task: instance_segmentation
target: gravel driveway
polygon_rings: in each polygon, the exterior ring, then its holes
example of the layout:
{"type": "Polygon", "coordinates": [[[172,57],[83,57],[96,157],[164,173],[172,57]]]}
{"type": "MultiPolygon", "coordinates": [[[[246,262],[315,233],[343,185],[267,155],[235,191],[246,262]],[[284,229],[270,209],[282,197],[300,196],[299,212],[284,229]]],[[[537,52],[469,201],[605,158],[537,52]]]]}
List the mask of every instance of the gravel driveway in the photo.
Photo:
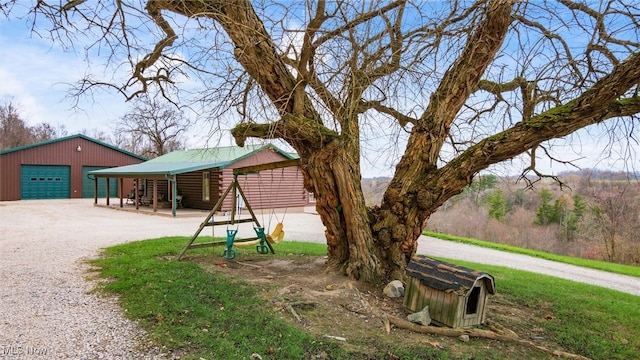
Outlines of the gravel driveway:
{"type": "MultiPolygon", "coordinates": [[[[169,359],[162,349],[150,348],[141,353],[137,346],[148,343],[144,333],[132,322],[125,319],[122,312],[113,299],[105,299],[90,293],[93,285],[85,280],[87,267],[82,261],[96,256],[101,248],[130,241],[165,236],[191,236],[205,216],[168,218],[94,207],[91,199],[61,200],[0,202],[0,220],[2,259],[0,263],[0,358],[15,359],[169,359]]],[[[640,296],[640,279],[576,267],[528,257],[423,237],[419,242],[418,253],[514,267],[608,287],[640,296]]],[[[317,215],[306,213],[288,213],[285,220],[285,230],[287,239],[303,239],[314,242],[324,242],[324,229],[317,215]]],[[[258,212],[258,219],[266,222],[258,212]]]]}

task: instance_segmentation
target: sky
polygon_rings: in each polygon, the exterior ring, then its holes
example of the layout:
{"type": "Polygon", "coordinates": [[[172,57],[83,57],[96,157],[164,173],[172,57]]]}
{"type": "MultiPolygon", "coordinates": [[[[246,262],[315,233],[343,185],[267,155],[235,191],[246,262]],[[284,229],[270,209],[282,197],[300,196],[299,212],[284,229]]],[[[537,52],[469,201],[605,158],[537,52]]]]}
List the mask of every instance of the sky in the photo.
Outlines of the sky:
{"type": "Polygon", "coordinates": [[[82,74],[87,67],[82,55],[71,50],[64,50],[32,33],[28,23],[22,20],[9,21],[2,19],[0,25],[0,98],[3,103],[11,101],[30,126],[45,122],[57,128],[64,125],[68,134],[76,134],[86,130],[90,132],[96,129],[111,134],[115,121],[129,109],[125,101],[107,93],[92,99],[85,99],[75,108],[75,100],[69,96],[70,86],[81,78],[82,74]]]}
{"type": "MultiPolygon", "coordinates": [[[[65,49],[31,32],[30,24],[24,20],[16,19],[8,21],[0,16],[0,100],[4,103],[11,101],[30,126],[46,122],[57,128],[63,126],[68,135],[86,132],[90,136],[100,130],[109,135],[113,134],[116,121],[129,110],[129,105],[121,95],[110,92],[105,89],[88,97],[75,98],[71,96],[71,86],[82,78],[87,66],[82,50],[65,49]]],[[[187,147],[206,147],[207,137],[201,136],[202,132],[192,128],[187,137],[187,147]]],[[[231,145],[229,138],[226,145],[231,145]]]]}
{"type": "MultiPolygon", "coordinates": [[[[68,135],[86,132],[90,137],[95,131],[113,134],[115,122],[130,109],[121,95],[105,92],[97,94],[90,98],[83,97],[75,108],[75,99],[69,96],[70,86],[81,78],[87,67],[82,50],[63,49],[31,32],[29,21],[13,18],[9,21],[0,15],[0,101],[4,102],[12,101],[28,124],[32,126],[44,122],[56,127],[64,126],[68,135]]],[[[582,168],[598,168],[604,170],[631,170],[640,171],[640,159],[635,155],[631,159],[623,153],[624,149],[613,149],[613,154],[608,153],[606,148],[607,140],[601,136],[607,131],[602,128],[593,128],[586,131],[582,131],[569,142],[561,140],[555,151],[564,160],[581,159],[576,162],[582,168]]],[[[375,153],[376,147],[374,143],[363,148],[370,153],[364,154],[373,161],[363,161],[362,171],[363,177],[392,176],[394,169],[393,161],[375,153]]],[[[197,148],[206,147],[211,141],[200,124],[192,127],[186,137],[187,148],[197,148]]],[[[526,165],[523,161],[517,159],[495,167],[491,170],[500,175],[515,175],[526,165]]],[[[576,169],[541,159],[538,163],[539,169],[549,174],[557,174],[563,171],[576,169]]],[[[220,140],[213,140],[217,145],[233,145],[231,135],[222,133],[220,140]]]]}

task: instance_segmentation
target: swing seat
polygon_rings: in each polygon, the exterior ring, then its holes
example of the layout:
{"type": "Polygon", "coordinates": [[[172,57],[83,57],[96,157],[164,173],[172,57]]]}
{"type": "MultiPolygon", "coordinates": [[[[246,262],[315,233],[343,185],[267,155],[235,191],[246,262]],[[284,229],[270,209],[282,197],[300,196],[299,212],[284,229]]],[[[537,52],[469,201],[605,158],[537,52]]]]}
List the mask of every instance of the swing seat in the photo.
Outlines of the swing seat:
{"type": "Polygon", "coordinates": [[[223,253],[223,257],[227,259],[233,259],[236,257],[237,253],[235,249],[233,249],[233,248],[235,237],[238,231],[237,229],[233,230],[229,229],[227,229],[227,234],[226,247],[223,253]]]}
{"type": "Polygon", "coordinates": [[[272,234],[267,235],[267,240],[268,242],[273,244],[274,243],[276,244],[281,242],[284,238],[285,233],[283,230],[283,223],[278,223],[275,228],[272,234]]]}

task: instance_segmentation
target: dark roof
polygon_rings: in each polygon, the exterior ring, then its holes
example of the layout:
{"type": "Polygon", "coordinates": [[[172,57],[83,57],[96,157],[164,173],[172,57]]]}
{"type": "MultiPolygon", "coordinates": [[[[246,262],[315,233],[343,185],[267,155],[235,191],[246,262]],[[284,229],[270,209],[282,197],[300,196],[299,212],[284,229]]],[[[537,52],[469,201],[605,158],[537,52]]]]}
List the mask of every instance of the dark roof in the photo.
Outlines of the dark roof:
{"type": "Polygon", "coordinates": [[[72,135],[63,137],[40,142],[21,146],[4,150],[0,150],[0,154],[6,154],[46,145],[69,140],[74,139],[80,138],[125,154],[139,159],[145,161],[147,160],[147,158],[117,147],[103,142],[85,135],[81,134],[72,135]]]}
{"type": "Polygon", "coordinates": [[[424,256],[414,256],[409,263],[406,270],[407,275],[420,280],[422,284],[443,291],[453,291],[463,295],[468,295],[478,281],[484,281],[488,291],[491,295],[495,293],[495,285],[493,276],[482,272],[444,262],[424,256]]]}
{"type": "Polygon", "coordinates": [[[205,149],[185,150],[175,151],[142,163],[106,169],[91,171],[90,174],[100,177],[118,177],[154,175],[175,175],[189,172],[215,168],[223,169],[225,167],[261,151],[268,149],[279,153],[288,159],[297,159],[297,155],[285,152],[273,145],[268,144],[266,145],[248,145],[244,147],[230,146],[205,149]]]}

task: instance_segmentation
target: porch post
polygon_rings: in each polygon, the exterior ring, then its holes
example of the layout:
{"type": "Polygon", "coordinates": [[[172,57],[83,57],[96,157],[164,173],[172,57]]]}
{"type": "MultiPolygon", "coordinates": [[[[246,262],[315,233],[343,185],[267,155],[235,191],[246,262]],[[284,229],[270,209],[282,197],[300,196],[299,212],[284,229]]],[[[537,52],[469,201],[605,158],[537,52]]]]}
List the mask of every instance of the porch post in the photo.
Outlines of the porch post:
{"type": "Polygon", "coordinates": [[[139,210],[139,189],[139,180],[137,177],[134,181],[135,195],[135,205],[136,210],[139,210]]]}
{"type": "Polygon", "coordinates": [[[110,178],[108,177],[106,177],[106,205],[109,206],[110,204],[110,178]]]}
{"type": "Polygon", "coordinates": [[[157,179],[154,178],[153,181],[153,196],[152,194],[153,202],[153,212],[157,212],[158,198],[157,183],[157,179]]]}
{"type": "Polygon", "coordinates": [[[119,178],[119,189],[120,207],[122,208],[124,204],[123,203],[123,197],[125,193],[124,189],[123,185],[124,186],[123,178],[119,178]]]}
{"type": "Polygon", "coordinates": [[[173,187],[172,206],[172,212],[174,217],[176,216],[177,204],[176,198],[177,194],[177,175],[173,175],[173,187]]]}
{"type": "Polygon", "coordinates": [[[98,179],[95,175],[94,177],[94,204],[95,206],[98,202],[98,179]]]}

